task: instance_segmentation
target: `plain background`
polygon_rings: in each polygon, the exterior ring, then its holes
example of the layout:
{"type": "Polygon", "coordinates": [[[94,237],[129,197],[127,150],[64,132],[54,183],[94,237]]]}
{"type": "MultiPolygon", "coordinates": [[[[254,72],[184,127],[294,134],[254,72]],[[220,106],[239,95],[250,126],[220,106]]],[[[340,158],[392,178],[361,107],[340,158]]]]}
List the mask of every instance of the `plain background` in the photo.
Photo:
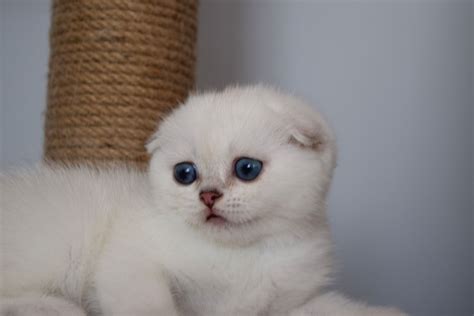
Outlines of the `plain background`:
{"type": "MultiPolygon", "coordinates": [[[[438,1],[420,0],[338,1],[216,1],[201,0],[198,51],[197,85],[199,89],[220,88],[232,83],[269,83],[293,92],[305,98],[326,115],[336,130],[340,149],[340,157],[330,201],[330,215],[340,272],[336,285],[349,295],[371,303],[396,305],[415,315],[469,316],[473,314],[473,237],[474,119],[473,2],[452,0],[438,1]]],[[[0,0],[1,44],[0,51],[1,95],[0,168],[31,164],[40,160],[42,147],[42,129],[46,95],[48,50],[49,4],[48,0],[0,0]]]]}

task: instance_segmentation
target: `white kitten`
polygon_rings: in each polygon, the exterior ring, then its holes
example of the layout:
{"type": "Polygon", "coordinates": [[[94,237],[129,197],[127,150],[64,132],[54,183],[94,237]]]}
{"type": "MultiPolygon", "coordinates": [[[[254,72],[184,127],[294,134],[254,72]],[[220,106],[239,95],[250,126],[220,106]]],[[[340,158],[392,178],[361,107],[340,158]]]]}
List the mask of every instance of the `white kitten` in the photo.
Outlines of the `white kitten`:
{"type": "Polygon", "coordinates": [[[357,315],[402,315],[394,310],[369,308],[351,302],[335,294],[321,294],[330,274],[330,244],[325,211],[325,202],[336,159],[335,141],[329,128],[320,115],[297,99],[264,87],[229,88],[223,92],[193,96],[165,120],[148,145],[152,158],[148,174],[120,168],[111,168],[98,171],[84,168],[41,167],[11,175],[1,175],[1,273],[2,315],[85,315],[78,306],[92,314],[102,313],[107,316],[184,315],[357,315]]]}

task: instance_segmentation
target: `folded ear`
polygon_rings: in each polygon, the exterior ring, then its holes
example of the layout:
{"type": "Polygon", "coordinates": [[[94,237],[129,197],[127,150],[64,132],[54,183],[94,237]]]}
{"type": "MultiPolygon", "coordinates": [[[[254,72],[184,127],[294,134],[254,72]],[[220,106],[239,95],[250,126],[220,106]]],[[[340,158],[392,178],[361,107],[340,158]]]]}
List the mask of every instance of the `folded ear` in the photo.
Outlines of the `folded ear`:
{"type": "Polygon", "coordinates": [[[319,153],[322,161],[328,166],[329,170],[332,170],[336,167],[337,153],[335,138],[331,129],[322,116],[317,112],[304,104],[302,105],[291,109],[291,113],[287,118],[293,121],[290,124],[290,141],[309,149],[314,150],[319,153]]]}
{"type": "Polygon", "coordinates": [[[145,145],[145,147],[149,155],[151,155],[159,148],[161,144],[160,139],[160,131],[158,128],[158,130],[153,133],[153,134],[148,140],[145,145]]]}
{"type": "Polygon", "coordinates": [[[280,94],[278,99],[268,104],[280,115],[288,129],[288,142],[319,152],[328,163],[334,167],[336,162],[336,144],[334,135],[330,127],[321,114],[313,108],[301,100],[292,96],[280,94]]]}
{"type": "Polygon", "coordinates": [[[289,129],[289,140],[302,146],[319,150],[323,149],[322,147],[334,144],[334,139],[333,132],[321,114],[304,102],[296,97],[285,95],[280,95],[279,100],[270,103],[270,106],[282,117],[289,129]]]}
{"type": "Polygon", "coordinates": [[[303,113],[294,113],[288,116],[288,120],[292,122],[288,122],[289,126],[289,141],[296,144],[319,151],[323,150],[327,145],[330,140],[329,131],[323,120],[316,116],[315,113],[308,113],[305,115],[299,115],[303,113]]]}

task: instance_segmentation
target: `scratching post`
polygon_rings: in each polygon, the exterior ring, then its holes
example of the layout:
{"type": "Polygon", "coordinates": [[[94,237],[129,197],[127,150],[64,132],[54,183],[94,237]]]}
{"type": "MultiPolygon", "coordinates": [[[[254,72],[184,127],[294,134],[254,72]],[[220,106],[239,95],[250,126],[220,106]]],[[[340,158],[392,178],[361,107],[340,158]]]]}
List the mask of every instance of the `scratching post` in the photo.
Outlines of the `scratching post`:
{"type": "Polygon", "coordinates": [[[145,168],[148,158],[144,144],[155,129],[159,120],[172,108],[185,99],[194,82],[195,48],[197,25],[197,0],[54,0],[52,7],[52,21],[50,33],[50,52],[48,95],[45,128],[45,156],[47,160],[68,163],[94,163],[125,161],[145,168]]]}

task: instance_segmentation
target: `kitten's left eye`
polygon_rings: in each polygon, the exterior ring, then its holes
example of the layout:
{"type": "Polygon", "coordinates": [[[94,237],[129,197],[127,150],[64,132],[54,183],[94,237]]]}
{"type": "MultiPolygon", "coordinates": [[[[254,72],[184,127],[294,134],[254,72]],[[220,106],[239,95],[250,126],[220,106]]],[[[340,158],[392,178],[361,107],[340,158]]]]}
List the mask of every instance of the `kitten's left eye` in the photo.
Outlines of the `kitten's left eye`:
{"type": "Polygon", "coordinates": [[[240,179],[246,181],[250,181],[256,179],[260,173],[262,169],[262,162],[256,159],[243,157],[237,160],[234,167],[235,175],[240,179]]]}
{"type": "Polygon", "coordinates": [[[192,183],[196,180],[197,176],[197,173],[196,168],[194,164],[189,162],[183,162],[175,165],[174,170],[174,177],[176,181],[184,185],[188,185],[192,183]]]}

